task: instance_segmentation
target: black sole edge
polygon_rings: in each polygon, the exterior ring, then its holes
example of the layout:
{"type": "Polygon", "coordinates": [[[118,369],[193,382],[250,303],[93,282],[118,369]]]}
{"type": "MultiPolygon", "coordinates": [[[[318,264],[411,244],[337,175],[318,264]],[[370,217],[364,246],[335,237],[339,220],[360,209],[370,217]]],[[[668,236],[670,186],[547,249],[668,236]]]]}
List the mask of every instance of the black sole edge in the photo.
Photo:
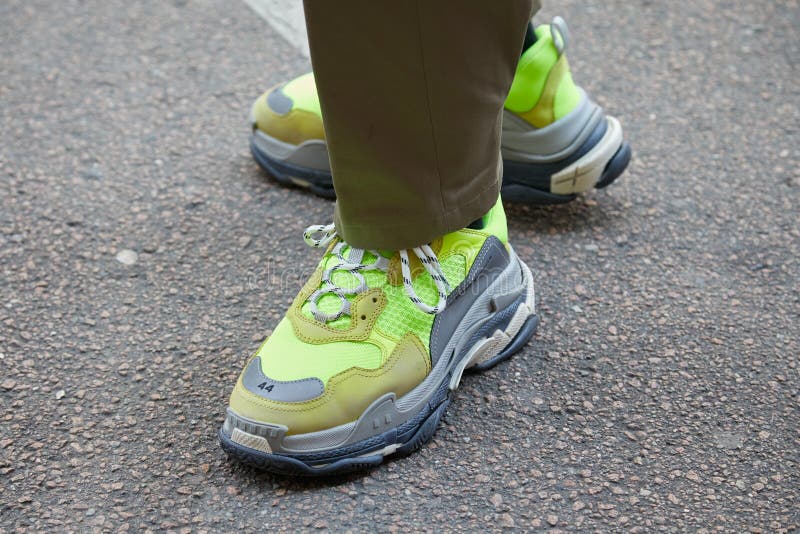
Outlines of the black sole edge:
{"type": "MultiPolygon", "coordinates": [[[[389,456],[367,454],[351,458],[343,458],[326,465],[315,467],[290,456],[266,453],[234,443],[220,428],[219,439],[221,447],[231,459],[261,470],[267,471],[277,475],[310,477],[337,476],[369,470],[383,463],[384,459],[391,456],[400,457],[408,455],[419,449],[431,440],[450,401],[450,391],[418,427],[412,437],[403,444],[389,456]]],[[[536,332],[538,325],[538,315],[532,315],[526,321],[512,340],[500,353],[491,359],[470,369],[473,371],[484,371],[511,357],[515,353],[522,349],[536,332]]],[[[443,384],[449,383],[449,373],[443,384]]]]}
{"type": "Polygon", "coordinates": [[[283,186],[307,189],[316,195],[328,199],[335,200],[336,196],[333,186],[331,173],[323,171],[291,165],[274,160],[258,148],[251,137],[250,146],[251,152],[258,165],[283,186]],[[302,180],[308,184],[298,184],[293,178],[302,180]]]}
{"type": "MultiPolygon", "coordinates": [[[[280,184],[289,187],[296,187],[305,188],[317,195],[324,198],[335,200],[336,194],[333,188],[331,174],[323,171],[290,165],[276,161],[260,150],[251,139],[250,147],[254,158],[259,165],[280,184]],[[308,183],[301,185],[292,179],[298,178],[308,183]]],[[[501,186],[501,196],[506,201],[536,206],[556,205],[568,203],[576,199],[577,194],[561,195],[517,183],[512,183],[501,186]]],[[[629,143],[623,142],[607,164],[596,186],[597,189],[603,189],[615,181],[626,169],[631,159],[632,151],[629,143]]]]}
{"type": "Polygon", "coordinates": [[[630,163],[632,156],[632,150],[628,142],[623,142],[620,147],[606,166],[602,175],[596,186],[597,189],[602,189],[613,183],[624,171],[630,163]]]}

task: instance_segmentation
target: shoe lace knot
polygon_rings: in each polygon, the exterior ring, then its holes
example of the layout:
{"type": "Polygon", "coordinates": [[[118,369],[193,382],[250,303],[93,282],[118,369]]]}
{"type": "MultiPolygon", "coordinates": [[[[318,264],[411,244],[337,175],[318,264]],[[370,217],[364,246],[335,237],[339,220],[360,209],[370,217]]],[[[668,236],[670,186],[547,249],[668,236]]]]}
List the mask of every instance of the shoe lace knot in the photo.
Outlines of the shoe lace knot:
{"type": "MultiPolygon", "coordinates": [[[[320,286],[308,298],[311,313],[316,320],[325,323],[335,320],[345,315],[350,315],[350,301],[347,296],[351,297],[370,289],[362,272],[373,270],[388,272],[390,261],[378,251],[369,249],[362,249],[349,246],[342,239],[333,246],[331,252],[338,260],[324,269],[320,286]],[[326,295],[334,295],[340,299],[339,309],[331,313],[319,309],[318,302],[326,295]],[[355,278],[357,283],[352,287],[343,287],[333,282],[333,275],[337,272],[346,272],[355,278]],[[367,252],[376,260],[372,262],[366,263],[367,252]]],[[[450,286],[436,255],[428,244],[410,249],[417,257],[435,284],[438,294],[438,302],[432,306],[423,301],[416,293],[413,286],[408,250],[399,250],[402,278],[405,291],[409,299],[422,311],[429,314],[437,314],[445,309],[450,286]]],[[[303,233],[304,241],[310,246],[317,248],[328,247],[338,236],[334,224],[309,226],[303,233]]]]}

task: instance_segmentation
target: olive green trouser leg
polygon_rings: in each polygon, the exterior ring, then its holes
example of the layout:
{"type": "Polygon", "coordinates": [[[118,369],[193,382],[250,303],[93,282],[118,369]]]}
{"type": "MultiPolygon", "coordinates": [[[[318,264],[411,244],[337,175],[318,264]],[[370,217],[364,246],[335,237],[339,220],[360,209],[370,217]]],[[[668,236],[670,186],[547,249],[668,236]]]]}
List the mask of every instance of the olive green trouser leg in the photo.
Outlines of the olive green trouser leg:
{"type": "Polygon", "coordinates": [[[414,247],[466,226],[486,213],[498,200],[501,173],[500,144],[502,108],[517,65],[527,24],[539,0],[304,0],[313,68],[321,105],[337,200],[335,219],[338,234],[351,245],[363,248],[395,250],[414,247]]]}

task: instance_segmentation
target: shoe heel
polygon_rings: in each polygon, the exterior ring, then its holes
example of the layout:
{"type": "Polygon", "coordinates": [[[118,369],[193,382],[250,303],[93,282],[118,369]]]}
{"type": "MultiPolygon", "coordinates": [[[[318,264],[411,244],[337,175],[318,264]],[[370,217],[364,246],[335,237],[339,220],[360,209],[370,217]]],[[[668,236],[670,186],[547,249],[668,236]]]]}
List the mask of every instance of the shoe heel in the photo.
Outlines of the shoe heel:
{"type": "Polygon", "coordinates": [[[624,171],[627,167],[632,157],[632,151],[630,146],[627,142],[623,142],[622,146],[618,150],[606,166],[600,179],[595,188],[601,189],[606,187],[615,181],[624,171]]]}
{"type": "Polygon", "coordinates": [[[509,358],[524,347],[538,329],[539,318],[535,311],[535,288],[532,274],[527,266],[517,258],[527,289],[524,301],[519,304],[512,318],[504,330],[496,330],[490,342],[485,344],[471,357],[467,368],[473,371],[480,372],[488,369],[509,358]]]}
{"type": "Polygon", "coordinates": [[[552,175],[551,180],[550,191],[555,194],[566,195],[585,192],[594,188],[602,181],[604,172],[610,162],[614,157],[623,143],[621,123],[615,118],[608,115],[607,119],[608,127],[605,134],[598,144],[588,153],[566,168],[552,175]]]}
{"type": "Polygon", "coordinates": [[[483,371],[508,358],[525,346],[538,329],[538,317],[535,312],[535,290],[532,274],[526,265],[518,259],[515,253],[511,249],[512,261],[517,262],[523,277],[523,282],[526,288],[524,295],[511,306],[516,306],[510,320],[506,314],[506,320],[498,319],[498,323],[505,325],[495,329],[491,336],[484,338],[473,346],[468,354],[454,370],[449,383],[450,390],[455,390],[458,386],[465,370],[483,371]]]}
{"type": "Polygon", "coordinates": [[[505,348],[498,354],[480,363],[473,365],[467,369],[472,372],[482,372],[491,368],[503,361],[510,358],[514,354],[523,348],[536,332],[538,328],[539,318],[536,314],[529,316],[517,334],[505,348]]]}

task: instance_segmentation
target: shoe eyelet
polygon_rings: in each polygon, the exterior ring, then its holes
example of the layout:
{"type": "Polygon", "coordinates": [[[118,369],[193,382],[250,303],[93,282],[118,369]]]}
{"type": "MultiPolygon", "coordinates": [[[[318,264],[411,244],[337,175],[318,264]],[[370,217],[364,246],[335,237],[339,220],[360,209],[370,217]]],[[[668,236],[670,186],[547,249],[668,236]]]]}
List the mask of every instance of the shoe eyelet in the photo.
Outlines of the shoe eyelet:
{"type": "Polygon", "coordinates": [[[375,297],[373,297],[372,300],[373,303],[377,303],[377,298],[375,297]]]}
{"type": "Polygon", "coordinates": [[[361,315],[360,319],[362,320],[366,320],[366,315],[361,315]]]}

